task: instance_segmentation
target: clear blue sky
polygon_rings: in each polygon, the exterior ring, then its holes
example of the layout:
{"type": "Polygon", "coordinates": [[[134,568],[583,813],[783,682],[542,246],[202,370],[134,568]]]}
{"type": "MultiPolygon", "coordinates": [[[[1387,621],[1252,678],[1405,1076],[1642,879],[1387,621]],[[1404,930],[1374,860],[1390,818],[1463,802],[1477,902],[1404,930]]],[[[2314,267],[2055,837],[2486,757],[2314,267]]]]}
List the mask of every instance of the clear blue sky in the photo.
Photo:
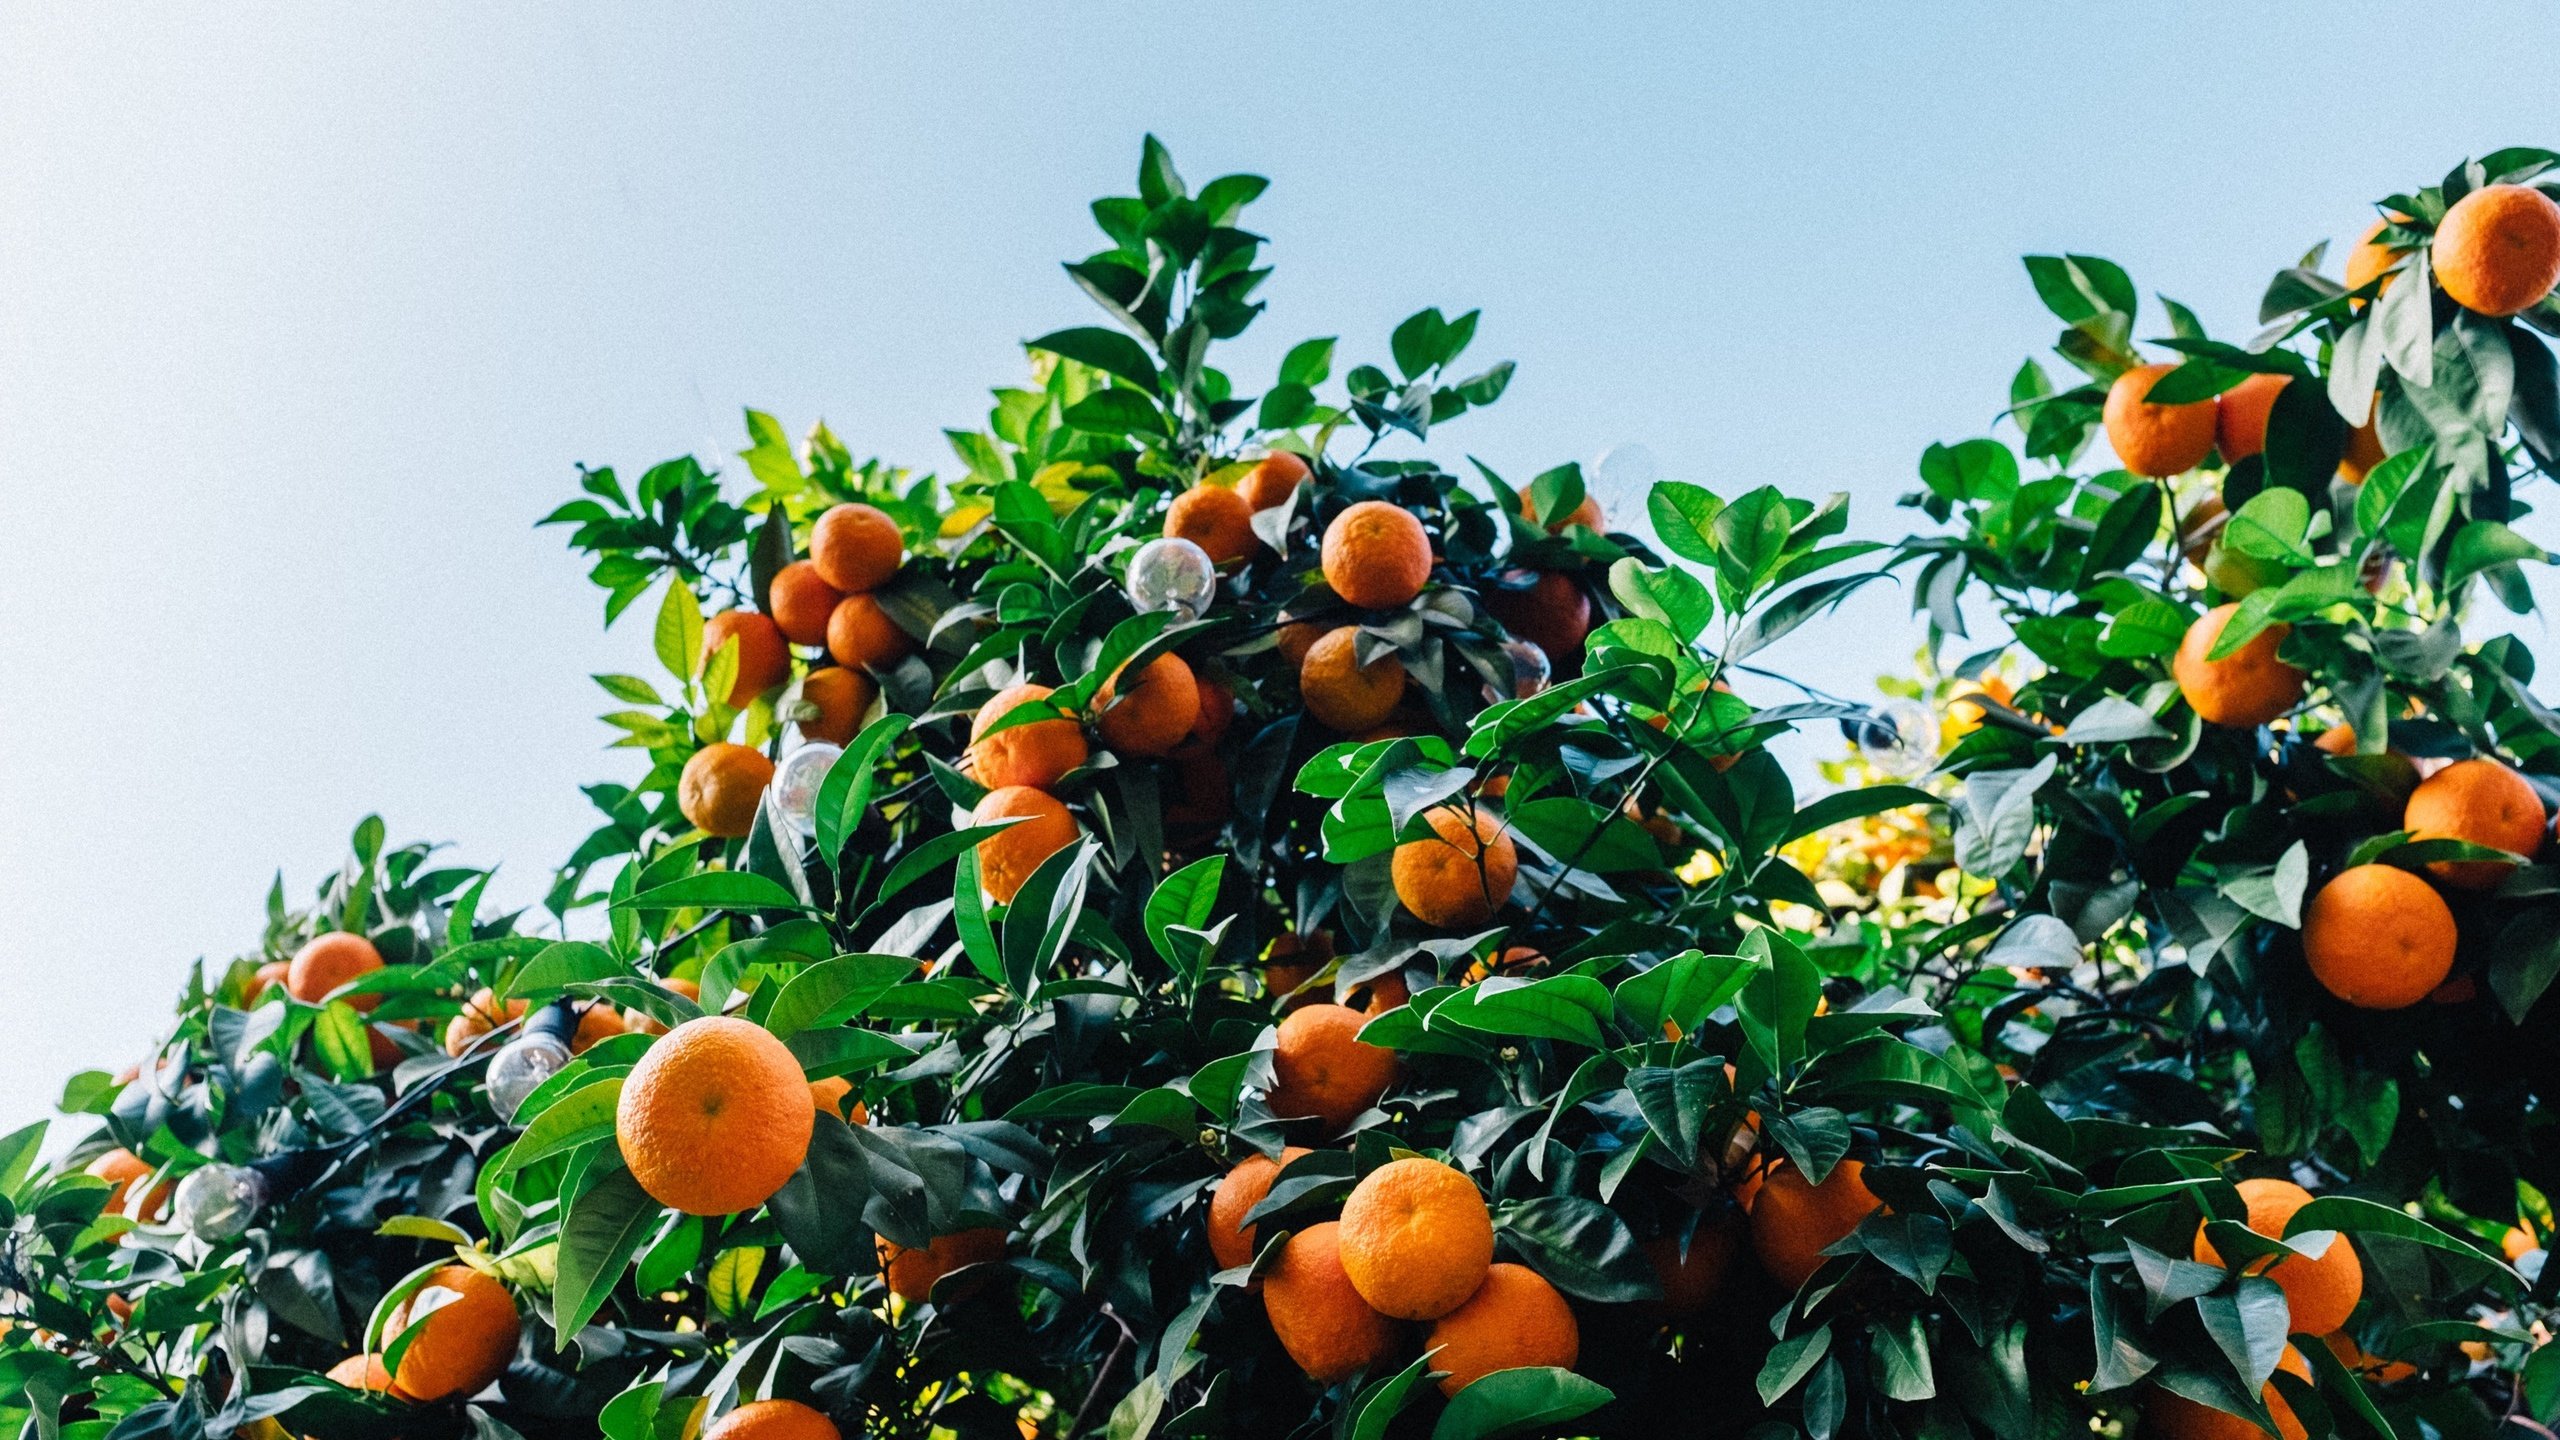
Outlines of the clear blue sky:
{"type": "MultiPolygon", "coordinates": [[[[689,449],[735,449],[741,405],[832,423],[859,450],[944,465],[942,426],[977,422],[985,388],[1020,373],[1019,340],[1089,315],[1055,265],[1093,247],[1085,200],[1127,186],[1142,132],[1163,134],[1192,178],[1251,168],[1275,181],[1255,216],[1280,267],[1244,373],[1307,333],[1373,356],[1410,309],[1484,307],[1477,354],[1521,362],[1510,396],[1445,439],[1512,473],[1640,441],[1670,479],[1856,493],[1863,532],[1891,535],[1921,446],[1982,431],[2020,357],[2052,337],[2014,257],[2067,246],[2112,255],[2228,333],[2246,333],[2266,275],[2314,242],[2360,229],[2370,200],[2499,144],[2560,142],[2540,61],[2560,48],[2551,5],[1193,5],[543,5],[0,6],[0,846],[0,1122],[40,1112],[72,1069],[123,1064],[151,1037],[188,959],[246,947],[272,870],[307,893],[363,812],[506,869],[499,889],[520,902],[590,823],[577,783],[629,773],[604,751],[590,671],[643,666],[644,636],[600,633],[600,598],[536,518],[572,487],[574,461],[637,466],[689,449]]],[[[1889,596],[1787,657],[1807,677],[1849,688],[1902,664],[1918,637],[1889,596]]]]}

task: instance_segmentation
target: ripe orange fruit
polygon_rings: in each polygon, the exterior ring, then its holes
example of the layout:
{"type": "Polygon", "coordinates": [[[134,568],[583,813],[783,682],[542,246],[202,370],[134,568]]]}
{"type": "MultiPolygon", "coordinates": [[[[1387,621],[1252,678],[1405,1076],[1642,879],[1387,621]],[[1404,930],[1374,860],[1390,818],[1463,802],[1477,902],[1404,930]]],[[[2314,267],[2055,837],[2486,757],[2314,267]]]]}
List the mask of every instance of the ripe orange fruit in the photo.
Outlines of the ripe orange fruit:
{"type": "Polygon", "coordinates": [[[1235,489],[1213,484],[1196,484],[1175,498],[1167,512],[1163,534],[1191,541],[1207,553],[1213,562],[1222,568],[1248,558],[1258,543],[1250,522],[1254,507],[1235,489]]]}
{"type": "Polygon", "coordinates": [[[570,1041],[571,1053],[576,1056],[602,1041],[627,1033],[627,1027],[616,1008],[599,1001],[587,1003],[579,1014],[579,1023],[570,1041]]]}
{"type": "Polygon", "coordinates": [[[755,697],[782,683],[789,675],[789,651],[781,632],[772,618],[754,611],[736,610],[714,615],[704,628],[703,655],[705,663],[734,636],[738,646],[736,677],[724,702],[734,709],[744,709],[755,697]]]}
{"type": "MultiPolygon", "coordinates": [[[[111,1189],[101,1210],[101,1214],[122,1214],[133,1186],[151,1176],[157,1167],[129,1150],[117,1147],[102,1154],[85,1166],[84,1174],[110,1182],[111,1189]]],[[[164,1216],[174,1185],[164,1180],[145,1193],[139,1204],[137,1218],[146,1222],[155,1222],[164,1216]]]]}
{"type": "MultiPolygon", "coordinates": [[[[2267,1440],[2267,1432],[2249,1421],[2155,1386],[2144,1403],[2140,1433],[2148,1440],[2267,1440]]],[[[2271,1380],[2263,1387],[2262,1396],[2283,1440],[2306,1440],[2308,1431],[2271,1380]]],[[[2308,1382],[2312,1376],[2307,1361],[2294,1346],[2286,1345],[2277,1368],[2308,1382]]]]}
{"type": "Polygon", "coordinates": [[[739,838],[751,833],[759,801],[774,775],[774,766],[760,751],[727,742],[716,742],[700,749],[687,761],[680,774],[677,791],[679,810],[690,823],[711,836],[726,838],[739,838]]]}
{"type": "Polygon", "coordinates": [[[379,1353],[368,1352],[348,1355],[325,1372],[326,1378],[347,1388],[374,1394],[391,1394],[393,1387],[392,1378],[379,1353]]]}
{"type": "Polygon", "coordinates": [[[1380,653],[1365,666],[1358,664],[1357,638],[1362,632],[1354,627],[1343,627],[1324,634],[1306,652],[1299,669],[1301,699],[1309,713],[1332,729],[1355,734],[1384,722],[1403,697],[1408,675],[1400,658],[1391,651],[1380,653]]]}
{"type": "Polygon", "coordinates": [[[1390,971],[1362,982],[1343,997],[1343,1003],[1373,1019],[1409,1002],[1410,989],[1401,971],[1390,971]]]}
{"type": "Polygon", "coordinates": [[[801,698],[818,709],[818,716],[796,722],[803,738],[843,745],[851,740],[877,695],[877,685],[866,672],[848,667],[828,666],[812,670],[802,681],[801,698]]]}
{"type": "Polygon", "coordinates": [[[522,1328],[513,1298],[501,1282],[466,1265],[445,1265],[388,1316],[383,1334],[387,1346],[403,1334],[410,1335],[391,1378],[394,1391],[404,1397],[425,1401],[476,1394],[503,1374],[517,1351],[522,1328]]]}
{"type": "Polygon", "coordinates": [[[1231,688],[1212,677],[1194,674],[1197,699],[1196,712],[1191,727],[1176,749],[1177,754],[1209,755],[1224,737],[1234,719],[1236,696],[1231,688]]]}
{"type": "Polygon", "coordinates": [[[1250,1262],[1258,1247],[1258,1225],[1242,1225],[1242,1218],[1265,1199],[1282,1168],[1310,1151],[1301,1147],[1285,1147],[1278,1161],[1255,1152],[1229,1170],[1213,1194],[1207,1212],[1207,1238],[1210,1251],[1221,1269],[1231,1269],[1250,1262]]]}
{"type": "Polygon", "coordinates": [[[877,507],[857,502],[836,505],[820,515],[811,530],[810,560],[821,580],[847,596],[873,591],[894,576],[904,560],[904,539],[895,521],[877,507]]]}
{"type": "MultiPolygon", "coordinates": [[[[2378,218],[2370,225],[2347,255],[2344,264],[2344,282],[2347,290],[2357,290],[2381,277],[2383,282],[2375,292],[2376,297],[2386,292],[2398,277],[2394,275],[2383,278],[2399,261],[2406,251],[2379,243],[2381,233],[2391,221],[2378,218]]],[[[2359,309],[2367,302],[2360,299],[2349,302],[2359,309]]]]}
{"type": "Polygon", "coordinates": [[[1308,652],[1322,636],[1339,627],[1292,616],[1283,611],[1276,635],[1276,648],[1283,660],[1292,668],[1301,667],[1308,652]]]}
{"type": "Polygon", "coordinates": [[[793,644],[814,646],[825,644],[828,621],[844,594],[825,580],[811,561],[795,561],[785,566],[775,577],[768,595],[768,609],[780,633],[793,644]]]}
{"type": "Polygon", "coordinates": [[[1657,1274],[1663,1290],[1662,1299],[1652,1305],[1653,1312],[1669,1319],[1699,1314],[1721,1290],[1740,1246],[1741,1223],[1729,1213],[1702,1219],[1690,1237],[1684,1254],[1678,1235],[1665,1235],[1643,1242],[1640,1247],[1657,1274]]]}
{"type": "Polygon", "coordinates": [[[801,1402],[785,1399],[770,1399],[742,1404],[721,1417],[705,1434],[704,1440],[843,1440],[837,1426],[823,1413],[801,1402]]]}
{"type": "Polygon", "coordinates": [[[1357,1039],[1366,1018],[1359,1012],[1338,1004],[1312,1003],[1289,1013],[1278,1026],[1274,1062],[1276,1081],[1267,1103],[1274,1114],[1283,1117],[1315,1116],[1329,1134],[1338,1133],[1375,1103],[1395,1077],[1395,1052],[1357,1039]]]}
{"type": "MultiPolygon", "coordinates": [[[[1586,490],[1579,503],[1572,511],[1560,516],[1545,517],[1545,529],[1551,534],[1560,534],[1572,526],[1581,525],[1599,531],[1605,529],[1604,513],[1596,497],[1586,490]]],[[[1531,486],[1521,486],[1516,490],[1524,515],[1532,510],[1531,486]]]]}
{"type": "Polygon", "coordinates": [[[2350,724],[2343,722],[2318,733],[2312,740],[2313,747],[2324,754],[2334,756],[2346,756],[2355,753],[2357,737],[2354,727],[2350,724]]]}
{"type": "MultiPolygon", "coordinates": [[[[2287,1256],[2269,1268],[2263,1258],[2249,1266],[2249,1273],[2262,1273],[2284,1290],[2291,1316],[2290,1333],[2330,1334],[2344,1325],[2361,1297],[2364,1278],[2360,1260],[2342,1233],[2319,1257],[2287,1256]]],[[[2314,1198],[2300,1186],[2278,1178],[2252,1178],[2239,1181],[2236,1187],[2247,1208],[2246,1226],[2257,1234],[2280,1239],[2291,1216],[2314,1198]]],[[[2200,1222],[2193,1244],[2193,1258],[2202,1263],[2221,1266],[2225,1263],[2200,1222]]]]}
{"type": "Polygon", "coordinates": [[[264,1000],[273,988],[287,982],[290,966],[290,961],[272,960],[260,964],[243,987],[242,1008],[253,1008],[264,1000]]]}
{"type": "Polygon", "coordinates": [[[2387,1385],[2416,1376],[2419,1368],[2411,1363],[2388,1359],[2363,1350],[2353,1339],[2343,1332],[2334,1332],[2323,1337],[2324,1343],[2346,1368],[2368,1383],[2387,1385]]]}
{"type": "Polygon", "coordinates": [[[1134,756],[1162,756],[1183,742],[1200,716],[1202,693],[1189,664],[1178,655],[1167,652],[1150,661],[1124,693],[1117,688],[1126,668],[1105,684],[1096,696],[1096,722],[1104,743],[1118,754],[1134,756]]]}
{"type": "Polygon", "coordinates": [[[838,603],[829,619],[825,640],[830,655],[842,665],[878,670],[889,669],[915,651],[914,641],[871,595],[854,592],[838,603]]]}
{"type": "Polygon", "coordinates": [[[1824,1262],[1823,1250],[1854,1232],[1867,1215],[1881,1208],[1881,1201],[1862,1183],[1863,1162],[1848,1158],[1839,1162],[1818,1186],[1809,1184],[1791,1162],[1775,1161],[1764,1174],[1749,1205],[1753,1247],[1766,1271],[1789,1291],[1800,1288],[1824,1262]]]}
{"type": "Polygon", "coordinates": [[[1306,460],[1291,451],[1273,451],[1257,463],[1236,488],[1253,512],[1273,508],[1287,501],[1311,472],[1306,460]]]}
{"type": "MultiPolygon", "coordinates": [[[[999,1227],[977,1227],[947,1235],[935,1236],[925,1249],[907,1249],[883,1237],[877,1238],[877,1254],[891,1292],[912,1303],[922,1303],[931,1297],[934,1286],[953,1271],[1003,1258],[1007,1233],[999,1227]]],[[[964,1284],[948,1298],[958,1299],[975,1292],[977,1286],[964,1284]]]]}
{"type": "MultiPolygon", "coordinates": [[[[2407,801],[2402,825],[2416,841],[2451,839],[2487,846],[2530,857],[2539,849],[2549,819],[2539,794],[2523,776],[2492,758],[2471,758],[2451,764],[2420,782],[2407,801]]],[[[2478,890],[2496,887],[2514,868],[2511,864],[2492,861],[2438,861],[2426,867],[2436,879],[2458,888],[2478,890]]]]}
{"type": "MultiPolygon", "coordinates": [[[[627,1033],[654,1035],[664,1035],[669,1027],[641,1009],[625,1007],[623,1018],[627,1033]]],[[[660,987],[683,996],[688,999],[698,1000],[700,996],[699,986],[694,980],[679,978],[661,978],[657,982],[660,987]]]]}
{"type": "Polygon", "coordinates": [[[447,1023],[442,1047],[449,1056],[459,1057],[481,1036],[488,1034],[502,1024],[521,1018],[527,1011],[527,1003],[519,998],[500,1003],[490,987],[481,987],[465,1001],[461,1010],[447,1023]]]}
{"type": "Polygon", "coordinates": [[[2338,475],[2350,483],[2361,484],[2372,469],[2388,456],[2379,438],[2376,420],[2369,415],[2365,423],[2350,431],[2345,450],[2338,467],[2338,475]]]}
{"type": "Polygon", "coordinates": [[[2190,625],[2172,662],[2172,672],[2185,699],[2207,723],[2238,728],[2253,728],[2280,717],[2300,701],[2305,687],[2305,673],[2276,657],[2291,628],[2283,623],[2269,626],[2232,653],[2217,661],[2207,658],[2239,604],[2230,601],[2206,611],[2190,625]]]}
{"type": "MultiPolygon", "coordinates": [[[[334,931],[317,936],[299,948],[289,963],[286,982],[288,994],[307,1004],[321,1003],[335,990],[384,965],[380,953],[365,936],[343,931],[334,931]]],[[[350,1004],[359,1011],[369,1013],[378,1007],[382,997],[374,995],[350,996],[350,1004]]]]}
{"type": "Polygon", "coordinates": [[[1488,590],[1485,594],[1487,608],[1512,635],[1536,643],[1560,673],[1569,675],[1580,666],[1591,617],[1590,600],[1571,575],[1559,571],[1542,572],[1529,591],[1488,590]]]}
{"type": "Polygon", "coordinates": [[[981,824],[1017,816],[1029,817],[977,844],[981,884],[996,903],[1009,903],[1043,861],[1077,840],[1081,828],[1064,805],[1046,792],[1027,786],[1008,786],[990,791],[973,810],[972,823],[981,824]]]}
{"type": "Polygon", "coordinates": [[[751,1021],[707,1015],[678,1025],[650,1047],[626,1078],[617,1106],[616,1131],[620,1153],[645,1192],[662,1204],[692,1215],[725,1215],[753,1209],[781,1188],[804,1160],[814,1125],[815,1104],[799,1062],[781,1040],[751,1021]]]}
{"type": "Polygon", "coordinates": [[[1264,995],[1271,1000],[1288,999],[1292,1009],[1315,1002],[1320,996],[1297,993],[1333,960],[1335,954],[1330,932],[1319,931],[1309,938],[1286,932],[1273,941],[1267,950],[1263,970],[1264,995]]]}
{"type": "Polygon", "coordinates": [[[2163,363],[2132,367],[2112,383],[2103,407],[2103,427],[2123,467],[2135,474],[2157,478],[2179,475],[2201,463],[2214,446],[2217,408],[2212,400],[2157,406],[2144,399],[2158,380],[2176,368],[2163,363]]]}
{"type": "Polygon", "coordinates": [[[1382,501],[1360,501],[1342,511],[1328,526],[1321,544],[1322,571],[1329,587],[1346,603],[1362,609],[1400,608],[1415,598],[1428,580],[1432,564],[1432,550],[1420,521],[1408,511],[1382,501]]]}
{"type": "Polygon", "coordinates": [[[989,734],[990,727],[1016,707],[1029,701],[1050,699],[1054,692],[1049,686],[1018,682],[999,691],[981,706],[972,722],[969,755],[976,778],[992,790],[1015,785],[1046,789],[1086,762],[1090,754],[1081,728],[1075,720],[1061,718],[1032,721],[989,734]]]}
{"type": "Polygon", "coordinates": [[[2253,374],[2216,398],[2216,446],[2227,465],[2264,450],[2266,427],[2272,407],[2291,377],[2275,374],[2253,374]]]}
{"type": "Polygon", "coordinates": [[[1571,1368],[1579,1358],[1579,1328],[1569,1305],[1550,1283],[1528,1267],[1507,1262],[1490,1266],[1480,1287],[1462,1306],[1435,1322],[1425,1343],[1433,1351],[1432,1368],[1445,1373],[1438,1385],[1449,1398],[1490,1373],[1524,1366],[1571,1368]]]}
{"type": "Polygon", "coordinates": [[[848,1077],[836,1076],[810,1082],[810,1091],[816,1108],[855,1125],[868,1125],[870,1117],[866,1105],[859,1099],[851,1099],[852,1086],[848,1077]]]}
{"type": "Polygon", "coordinates": [[[2539,190],[2526,185],[2488,185],[2460,198],[2448,210],[2434,233],[2430,257],[2435,276],[2447,295],[2466,308],[2486,316],[2511,316],[2536,305],[2560,282],[2560,205],[2539,190]]]}
{"type": "Polygon", "coordinates": [[[1309,1377],[1328,1385],[1377,1364],[1389,1354],[1397,1339],[1395,1324],[1371,1308],[1351,1284],[1339,1257],[1339,1222],[1323,1222],[1292,1234],[1265,1279],[1263,1299],[1274,1334],[1289,1355],[1309,1377]]]}
{"type": "Polygon", "coordinates": [[[1481,929],[1510,897],[1517,878],[1517,847],[1494,816],[1470,804],[1463,813],[1451,806],[1434,806],[1423,817],[1433,834],[1398,844],[1393,853],[1390,870],[1393,887],[1404,907],[1426,923],[1442,929],[1481,929]]]}
{"type": "Polygon", "coordinates": [[[1391,1161],[1362,1177],[1342,1206],[1339,1236],[1340,1259],[1356,1290],[1378,1312],[1402,1320],[1433,1320],[1457,1310],[1484,1283],[1495,1241],[1489,1211],[1474,1182],[1456,1168],[1428,1158],[1410,1157],[1391,1161]]]}
{"type": "Polygon", "coordinates": [[[2315,979],[2337,997],[2363,1009],[2399,1009],[2417,1003],[2440,985],[2451,971],[2458,937],[2454,918],[2442,898],[2418,876],[2389,865],[2367,864],[2345,869],[2317,892],[2303,912],[2302,941],[2306,961],[2315,979]]]}

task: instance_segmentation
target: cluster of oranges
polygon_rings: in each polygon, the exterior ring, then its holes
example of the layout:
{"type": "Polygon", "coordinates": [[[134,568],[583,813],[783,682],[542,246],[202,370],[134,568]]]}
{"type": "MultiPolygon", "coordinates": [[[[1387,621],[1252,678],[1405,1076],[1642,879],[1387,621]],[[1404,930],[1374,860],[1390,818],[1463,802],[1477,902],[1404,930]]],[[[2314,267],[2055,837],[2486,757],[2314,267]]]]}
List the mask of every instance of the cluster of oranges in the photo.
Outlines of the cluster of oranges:
{"type": "Polygon", "coordinates": [[[409,1336],[395,1367],[378,1351],[350,1355],[327,1372],[328,1378],[350,1388],[415,1403],[472,1395],[498,1380],[518,1352],[522,1324],[513,1298],[501,1282],[466,1264],[439,1267],[387,1317],[383,1334],[386,1340],[409,1336]]]}
{"type": "MultiPolygon", "coordinates": [[[[1421,1342],[1450,1397],[1489,1373],[1521,1367],[1572,1367],[1580,1356],[1579,1328],[1571,1307],[1553,1285],[1528,1266],[1494,1260],[1494,1232],[1489,1210],[1472,1179],[1441,1161],[1410,1155],[1388,1162],[1361,1179],[1344,1202],[1339,1217],[1291,1233],[1260,1280],[1267,1317],[1284,1350],[1307,1375],[1328,1384],[1375,1366],[1405,1346],[1412,1325],[1429,1325],[1421,1342]]],[[[1232,1268],[1254,1259],[1258,1227],[1241,1222],[1266,1196],[1285,1166],[1309,1152],[1292,1148],[1275,1159],[1252,1155],[1229,1172],[1214,1195],[1208,1218],[1210,1249],[1221,1265],[1232,1268]]]]}
{"type": "MultiPolygon", "coordinates": [[[[897,575],[905,560],[905,540],[895,520],[875,506],[853,501],[828,508],[811,526],[808,558],[787,564],[772,580],[765,612],[738,609],[713,616],[703,628],[704,659],[735,643],[736,675],[722,703],[739,709],[791,680],[794,646],[822,649],[833,664],[812,663],[798,685],[798,729],[805,739],[840,744],[851,738],[879,692],[873,673],[893,667],[915,651],[916,642],[882,605],[875,593],[897,575]]],[[[678,802],[685,819],[709,835],[734,839],[750,833],[760,798],[774,776],[771,761],[751,747],[716,741],[691,756],[679,777],[678,802]]]]}

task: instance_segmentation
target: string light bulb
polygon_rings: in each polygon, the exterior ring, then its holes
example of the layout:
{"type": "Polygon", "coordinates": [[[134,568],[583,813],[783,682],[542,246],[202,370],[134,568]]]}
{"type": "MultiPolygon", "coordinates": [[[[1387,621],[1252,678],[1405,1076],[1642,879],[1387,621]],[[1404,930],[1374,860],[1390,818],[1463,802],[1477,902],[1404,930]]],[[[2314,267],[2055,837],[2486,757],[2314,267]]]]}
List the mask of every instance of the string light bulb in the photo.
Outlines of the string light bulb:
{"type": "Polygon", "coordinates": [[[562,999],[545,1007],[526,1022],[523,1031],[492,1058],[483,1082],[495,1112],[509,1122],[536,1088],[562,1070],[571,1059],[570,1039],[577,1029],[578,1017],[573,1004],[562,999]]]}

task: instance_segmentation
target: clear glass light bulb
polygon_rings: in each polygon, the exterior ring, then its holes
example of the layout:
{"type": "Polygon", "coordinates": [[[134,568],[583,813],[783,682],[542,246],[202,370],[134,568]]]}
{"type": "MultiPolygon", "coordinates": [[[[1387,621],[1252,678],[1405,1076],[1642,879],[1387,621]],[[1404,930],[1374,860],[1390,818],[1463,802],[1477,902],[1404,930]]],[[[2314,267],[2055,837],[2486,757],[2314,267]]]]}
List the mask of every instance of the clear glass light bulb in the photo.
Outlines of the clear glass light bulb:
{"type": "Polygon", "coordinates": [[[173,1222],[198,1239],[210,1243],[230,1239],[246,1231],[267,1199],[265,1178],[250,1167],[217,1162],[194,1170],[179,1183],[173,1199],[173,1222]]]}
{"type": "Polygon", "coordinates": [[[1926,774],[1937,765],[1942,734],[1940,718],[1934,709],[1913,699],[1894,699],[1874,709],[1872,718],[1857,728],[1857,743],[1862,756],[1875,770],[1894,779],[1911,780],[1926,774]]]}
{"type": "Polygon", "coordinates": [[[1642,443],[1628,442],[1611,447],[1593,461],[1587,490],[1604,498],[1604,506],[1608,500],[1640,495],[1655,479],[1657,467],[1653,453],[1642,443]]]}
{"type": "Polygon", "coordinates": [[[1503,650],[1510,662],[1514,679],[1514,694],[1516,698],[1529,698],[1547,687],[1552,677],[1552,666],[1549,655],[1537,643],[1524,639],[1512,639],[1504,643],[1503,650]]]}
{"type": "Polygon", "coordinates": [[[1162,537],[1144,543],[1130,556],[1125,590],[1132,605],[1140,612],[1173,611],[1178,623],[1196,619],[1207,611],[1217,591],[1216,567],[1206,551],[1192,541],[1174,537],[1162,537]]]}
{"type": "Polygon", "coordinates": [[[784,821],[804,838],[815,834],[815,809],[819,790],[829,770],[843,753],[842,747],[827,742],[807,742],[785,755],[767,794],[784,821]]]}
{"type": "Polygon", "coordinates": [[[546,1032],[523,1034],[500,1050],[490,1063],[484,1083],[494,1109],[503,1118],[511,1120],[526,1098],[540,1085],[564,1068],[571,1057],[567,1044],[546,1032]]]}

